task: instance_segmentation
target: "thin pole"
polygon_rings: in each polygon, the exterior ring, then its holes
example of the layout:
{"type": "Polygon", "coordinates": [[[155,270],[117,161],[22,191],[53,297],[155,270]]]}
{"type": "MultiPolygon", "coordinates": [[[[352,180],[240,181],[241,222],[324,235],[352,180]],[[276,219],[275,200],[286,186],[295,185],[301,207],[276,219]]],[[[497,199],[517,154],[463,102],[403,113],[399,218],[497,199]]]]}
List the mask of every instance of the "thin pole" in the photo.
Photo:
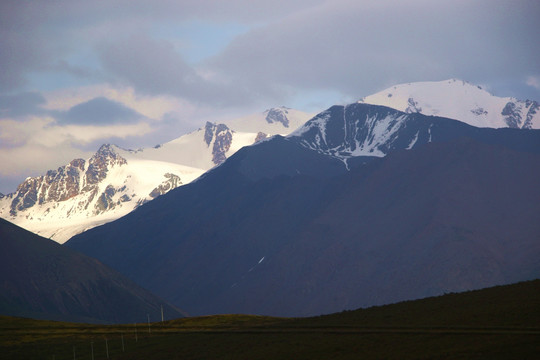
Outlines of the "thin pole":
{"type": "Polygon", "coordinates": [[[93,340],[91,343],[91,359],[94,360],[94,353],[93,344],[93,340]]]}
{"type": "Polygon", "coordinates": [[[75,346],[73,346],[73,359],[76,360],[76,357],[75,346]]]}
{"type": "Polygon", "coordinates": [[[135,324],[135,339],[137,343],[138,341],[137,328],[137,324],[135,324]]]}
{"type": "Polygon", "coordinates": [[[123,332],[121,335],[122,347],[122,351],[125,352],[124,343],[123,332]]]}
{"type": "Polygon", "coordinates": [[[148,332],[150,335],[150,325],[149,314],[147,314],[148,324],[148,332]]]}
{"type": "Polygon", "coordinates": [[[164,320],[163,309],[163,305],[161,305],[161,321],[163,325],[164,320]]]}
{"type": "Polygon", "coordinates": [[[105,338],[106,346],[106,351],[107,359],[109,359],[109,354],[108,343],[107,338],[105,338]]]}

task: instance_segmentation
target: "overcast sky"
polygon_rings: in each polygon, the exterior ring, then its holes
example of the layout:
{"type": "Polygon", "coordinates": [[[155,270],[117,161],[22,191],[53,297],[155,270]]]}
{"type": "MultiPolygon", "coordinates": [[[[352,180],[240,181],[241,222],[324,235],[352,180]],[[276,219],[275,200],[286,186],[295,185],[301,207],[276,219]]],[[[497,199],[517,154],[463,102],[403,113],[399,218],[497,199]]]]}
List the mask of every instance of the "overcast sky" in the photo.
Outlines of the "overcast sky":
{"type": "Polygon", "coordinates": [[[336,103],[347,103],[399,83],[457,78],[483,86],[495,95],[540,100],[540,4],[539,0],[477,1],[413,0],[409,1],[295,0],[188,0],[166,1],[116,0],[98,1],[76,0],[42,1],[2,0],[0,6],[0,192],[9,193],[27,176],[36,176],[78,157],[88,158],[103,142],[133,148],[150,146],[170,140],[199,127],[206,121],[217,121],[282,105],[316,113],[336,103]]]}

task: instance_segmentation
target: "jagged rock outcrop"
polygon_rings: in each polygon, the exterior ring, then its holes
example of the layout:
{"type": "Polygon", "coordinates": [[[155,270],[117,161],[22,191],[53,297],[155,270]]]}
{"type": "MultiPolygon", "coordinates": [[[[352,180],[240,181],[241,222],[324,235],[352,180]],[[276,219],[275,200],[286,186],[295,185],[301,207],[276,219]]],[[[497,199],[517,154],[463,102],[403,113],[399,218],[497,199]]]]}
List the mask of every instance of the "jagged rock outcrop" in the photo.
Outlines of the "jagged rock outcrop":
{"type": "Polygon", "coordinates": [[[408,101],[408,106],[406,110],[404,111],[407,113],[421,113],[423,108],[419,107],[418,102],[413,99],[414,98],[409,98],[408,101]]]}
{"type": "Polygon", "coordinates": [[[151,161],[147,163],[136,158],[137,151],[126,150],[107,144],[100,147],[98,151],[89,159],[74,159],[70,163],[55,170],[47,171],[45,175],[28,178],[18,186],[17,191],[0,198],[0,217],[24,227],[41,235],[63,242],[76,233],[123,215],[136,208],[141,204],[182,184],[179,176],[173,173],[181,170],[166,164],[151,161]],[[130,158],[131,166],[126,158],[130,158]]]}
{"type": "Polygon", "coordinates": [[[227,125],[223,124],[216,124],[207,122],[205,126],[205,130],[204,139],[208,147],[212,145],[212,160],[214,164],[218,165],[222,163],[226,160],[226,154],[229,150],[232,142],[233,135],[233,131],[229,129],[227,125]]]}
{"type": "MultiPolygon", "coordinates": [[[[40,205],[48,203],[53,203],[62,202],[84,193],[88,194],[88,200],[92,201],[98,193],[98,186],[101,181],[106,178],[109,168],[113,166],[121,166],[127,164],[126,160],[113,150],[111,145],[105,144],[88,160],[88,167],[85,167],[86,161],[82,159],[74,159],[67,165],[60,167],[56,170],[49,170],[46,175],[35,177],[29,177],[22,183],[18,187],[15,193],[8,195],[13,199],[10,206],[10,216],[16,216],[19,211],[23,211],[30,208],[36,204],[40,205]]],[[[106,198],[112,193],[110,189],[101,195],[99,200],[101,203],[95,209],[101,209],[111,200],[106,198]]]]}
{"type": "Polygon", "coordinates": [[[289,126],[289,120],[287,116],[288,112],[287,108],[283,107],[279,108],[272,108],[268,110],[265,111],[266,116],[265,118],[268,123],[282,123],[284,127],[288,128],[289,126]]]}
{"type": "Polygon", "coordinates": [[[255,139],[255,143],[259,142],[267,138],[268,136],[267,134],[262,132],[258,132],[256,137],[255,139]]]}
{"type": "Polygon", "coordinates": [[[89,160],[89,165],[85,175],[85,189],[100,182],[106,177],[109,167],[116,165],[120,166],[127,164],[127,160],[122,157],[116,153],[110,144],[106,144],[101,146],[94,156],[89,160]]]}
{"type": "Polygon", "coordinates": [[[60,167],[56,170],[50,170],[43,176],[27,178],[24,182],[19,185],[16,192],[8,195],[13,199],[10,206],[10,214],[14,216],[20,211],[27,209],[37,204],[42,204],[50,202],[64,201],[80,194],[82,174],[85,169],[85,160],[81,159],[75,159],[65,166],[60,167]]]}
{"type": "Polygon", "coordinates": [[[520,128],[531,129],[533,124],[532,122],[534,117],[537,113],[540,108],[540,105],[536,101],[526,100],[527,101],[508,102],[503,109],[501,113],[509,127],[514,128],[520,128]]]}
{"type": "Polygon", "coordinates": [[[183,184],[180,177],[174,174],[170,173],[166,173],[164,176],[166,179],[158,186],[151,191],[149,195],[151,198],[155,198],[166,193],[167,192],[183,184]]]}

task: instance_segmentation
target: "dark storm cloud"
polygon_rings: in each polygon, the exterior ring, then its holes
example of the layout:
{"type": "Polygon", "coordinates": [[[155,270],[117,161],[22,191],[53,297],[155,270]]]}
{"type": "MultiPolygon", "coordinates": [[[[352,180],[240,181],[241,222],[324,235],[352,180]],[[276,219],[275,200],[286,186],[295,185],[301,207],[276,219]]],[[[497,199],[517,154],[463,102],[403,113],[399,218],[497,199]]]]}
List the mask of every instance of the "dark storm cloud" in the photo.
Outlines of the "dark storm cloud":
{"type": "Polygon", "coordinates": [[[68,124],[81,125],[109,125],[121,123],[132,123],[137,122],[144,118],[144,116],[120,103],[108,99],[103,97],[98,97],[88,101],[74,106],[65,112],[58,114],[59,123],[64,125],[68,124]]]}
{"type": "Polygon", "coordinates": [[[48,113],[48,111],[40,107],[46,103],[45,99],[39,92],[25,92],[23,93],[4,95],[0,95],[0,118],[16,118],[27,115],[40,115],[48,113]]]}

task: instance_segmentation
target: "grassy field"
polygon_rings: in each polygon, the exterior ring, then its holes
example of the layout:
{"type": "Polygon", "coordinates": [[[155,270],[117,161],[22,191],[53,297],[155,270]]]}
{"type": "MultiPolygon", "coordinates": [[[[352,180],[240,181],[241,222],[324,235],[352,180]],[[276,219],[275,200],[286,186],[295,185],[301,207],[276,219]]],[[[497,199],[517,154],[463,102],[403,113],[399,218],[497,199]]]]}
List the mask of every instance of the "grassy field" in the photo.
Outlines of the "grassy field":
{"type": "Polygon", "coordinates": [[[158,323],[144,324],[133,324],[109,326],[65,323],[6,317],[0,317],[0,359],[7,359],[106,359],[121,359],[540,359],[540,280],[519,284],[407,302],[316,317],[295,319],[242,315],[222,315],[188,318],[158,323]]]}

